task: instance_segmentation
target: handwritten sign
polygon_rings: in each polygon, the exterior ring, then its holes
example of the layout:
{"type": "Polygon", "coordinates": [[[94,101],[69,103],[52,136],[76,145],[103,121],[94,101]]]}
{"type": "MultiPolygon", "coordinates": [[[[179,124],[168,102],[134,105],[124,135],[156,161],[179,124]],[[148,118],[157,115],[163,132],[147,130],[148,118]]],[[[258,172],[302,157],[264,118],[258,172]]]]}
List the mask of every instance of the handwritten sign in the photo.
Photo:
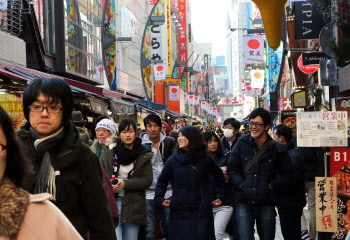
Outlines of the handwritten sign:
{"type": "Polygon", "coordinates": [[[344,111],[345,112],[297,112],[297,137],[298,147],[325,147],[344,146],[348,146],[347,135],[348,113],[344,111]]]}
{"type": "Polygon", "coordinates": [[[316,230],[319,232],[337,232],[338,228],[338,223],[337,202],[337,182],[335,177],[326,177],[328,178],[320,177],[316,177],[315,185],[316,193],[316,230]]]}

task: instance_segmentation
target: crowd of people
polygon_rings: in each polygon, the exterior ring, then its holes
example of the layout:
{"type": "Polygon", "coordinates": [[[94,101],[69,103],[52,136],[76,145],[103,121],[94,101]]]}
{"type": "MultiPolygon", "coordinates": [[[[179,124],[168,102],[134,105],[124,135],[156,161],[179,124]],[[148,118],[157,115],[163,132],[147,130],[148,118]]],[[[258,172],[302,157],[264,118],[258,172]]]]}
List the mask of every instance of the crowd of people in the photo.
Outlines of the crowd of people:
{"type": "Polygon", "coordinates": [[[102,116],[96,119],[95,139],[91,139],[81,123],[81,113],[73,111],[73,97],[69,85],[61,79],[36,79],[31,82],[23,93],[23,108],[28,123],[15,134],[10,118],[4,110],[0,107],[0,239],[77,239],[136,240],[140,239],[199,240],[222,240],[225,232],[234,240],[254,240],[255,226],[260,239],[273,240],[275,236],[277,208],[284,239],[316,239],[315,216],[315,177],[317,173],[317,155],[313,148],[298,148],[290,128],[282,124],[271,131],[271,114],[263,108],[258,108],[250,112],[248,130],[242,131],[240,122],[233,118],[225,119],[222,129],[205,129],[201,127],[173,125],[173,129],[156,114],[150,114],[143,120],[145,129],[140,131],[132,119],[123,119],[117,125],[111,118],[102,116]],[[303,209],[306,203],[305,188],[307,193],[310,222],[309,230],[302,219],[303,209]]]}

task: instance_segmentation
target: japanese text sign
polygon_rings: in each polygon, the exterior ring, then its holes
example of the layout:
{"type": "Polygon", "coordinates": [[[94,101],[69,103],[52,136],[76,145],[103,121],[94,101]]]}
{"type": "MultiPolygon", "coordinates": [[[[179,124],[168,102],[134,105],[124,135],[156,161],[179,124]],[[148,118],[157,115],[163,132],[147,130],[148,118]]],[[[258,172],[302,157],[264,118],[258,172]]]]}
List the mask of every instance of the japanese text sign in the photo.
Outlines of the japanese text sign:
{"type": "Polygon", "coordinates": [[[315,197],[316,195],[316,230],[319,232],[336,232],[338,229],[337,203],[337,182],[335,177],[316,177],[315,186],[316,191],[315,197]]]}
{"type": "Polygon", "coordinates": [[[169,86],[169,100],[172,101],[179,101],[180,96],[179,91],[179,86],[169,86]]]}
{"type": "Polygon", "coordinates": [[[158,65],[154,65],[154,76],[156,81],[165,79],[166,71],[165,73],[166,68],[166,64],[156,64],[158,65]]]}
{"type": "Polygon", "coordinates": [[[331,148],[331,173],[330,171],[331,176],[332,176],[342,168],[350,159],[350,148],[331,148]]]}
{"type": "Polygon", "coordinates": [[[279,103],[279,111],[284,111],[293,110],[292,105],[292,103],[291,98],[279,98],[278,105],[279,103]]]}
{"type": "Polygon", "coordinates": [[[264,62],[264,38],[261,36],[245,36],[244,38],[243,36],[244,51],[245,63],[250,64],[263,64],[264,62]]]}
{"type": "Polygon", "coordinates": [[[297,139],[298,147],[327,147],[346,146],[348,145],[347,132],[347,128],[348,112],[340,112],[296,112],[297,120],[297,139]]]}

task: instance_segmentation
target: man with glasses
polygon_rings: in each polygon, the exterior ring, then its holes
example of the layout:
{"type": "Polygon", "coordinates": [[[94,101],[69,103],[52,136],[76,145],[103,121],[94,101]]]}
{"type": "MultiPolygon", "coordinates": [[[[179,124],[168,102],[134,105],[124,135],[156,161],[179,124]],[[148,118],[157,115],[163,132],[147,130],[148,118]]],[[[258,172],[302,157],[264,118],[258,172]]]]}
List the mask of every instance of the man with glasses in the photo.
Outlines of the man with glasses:
{"type": "Polygon", "coordinates": [[[31,170],[29,175],[24,176],[23,188],[31,193],[50,193],[54,204],[65,214],[82,237],[87,240],[89,235],[91,240],[98,239],[116,239],[116,236],[110,212],[108,208],[106,195],[103,188],[101,168],[97,156],[81,141],[78,131],[70,120],[74,104],[71,90],[68,84],[62,79],[41,79],[32,80],[25,90],[23,96],[23,103],[24,115],[28,122],[24,127],[17,132],[30,164],[31,170]]]}
{"type": "Polygon", "coordinates": [[[228,162],[228,170],[229,180],[235,186],[236,192],[236,212],[238,227],[239,239],[250,240],[254,240],[254,227],[255,221],[260,239],[271,240],[275,238],[275,205],[276,195],[284,191],[288,191],[288,185],[293,175],[291,163],[286,146],[281,143],[273,141],[271,137],[267,133],[271,124],[271,116],[269,112],[262,108],[257,108],[250,113],[249,118],[249,125],[250,133],[244,135],[240,138],[230,154],[228,162]]]}

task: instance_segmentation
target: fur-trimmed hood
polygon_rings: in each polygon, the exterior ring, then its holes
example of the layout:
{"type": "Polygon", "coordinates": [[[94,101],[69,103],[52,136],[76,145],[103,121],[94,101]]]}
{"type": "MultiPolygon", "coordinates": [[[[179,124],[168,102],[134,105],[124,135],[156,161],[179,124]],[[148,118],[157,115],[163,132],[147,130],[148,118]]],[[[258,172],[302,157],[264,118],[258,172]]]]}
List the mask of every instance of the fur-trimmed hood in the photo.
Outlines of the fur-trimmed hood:
{"type": "Polygon", "coordinates": [[[23,220],[28,207],[30,201],[29,198],[29,193],[21,189],[16,187],[8,178],[4,178],[0,185],[0,236],[13,236],[17,234],[19,230],[23,220]]]}
{"type": "MultiPolygon", "coordinates": [[[[111,150],[114,147],[116,142],[118,138],[116,135],[112,135],[106,139],[106,141],[105,145],[109,147],[111,150]]],[[[95,153],[97,152],[97,148],[99,143],[97,140],[98,139],[95,139],[93,145],[90,147],[93,152],[95,153]]]]}

